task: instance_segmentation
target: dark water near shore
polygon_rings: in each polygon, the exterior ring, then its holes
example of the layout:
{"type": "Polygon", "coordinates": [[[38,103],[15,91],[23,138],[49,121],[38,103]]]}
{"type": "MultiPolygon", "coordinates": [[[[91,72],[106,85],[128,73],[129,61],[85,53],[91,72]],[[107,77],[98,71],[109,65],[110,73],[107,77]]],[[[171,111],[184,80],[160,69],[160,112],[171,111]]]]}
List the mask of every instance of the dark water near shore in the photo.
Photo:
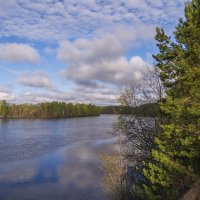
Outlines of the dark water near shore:
{"type": "Polygon", "coordinates": [[[116,116],[108,115],[102,115],[98,117],[77,118],[69,119],[43,120],[8,120],[6,121],[0,120],[0,200],[89,200],[104,200],[108,199],[102,188],[102,184],[103,172],[101,168],[101,163],[99,156],[99,152],[112,152],[115,139],[111,135],[113,122],[116,120],[116,116]]]}

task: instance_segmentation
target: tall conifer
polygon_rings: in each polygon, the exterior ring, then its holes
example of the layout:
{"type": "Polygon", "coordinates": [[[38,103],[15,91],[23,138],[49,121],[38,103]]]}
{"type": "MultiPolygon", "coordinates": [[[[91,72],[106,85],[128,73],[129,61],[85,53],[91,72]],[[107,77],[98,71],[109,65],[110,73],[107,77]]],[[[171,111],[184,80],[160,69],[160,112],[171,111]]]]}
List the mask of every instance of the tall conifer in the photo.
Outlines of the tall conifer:
{"type": "Polygon", "coordinates": [[[151,151],[153,159],[150,163],[146,163],[146,167],[143,171],[147,181],[143,186],[145,193],[146,199],[176,199],[179,194],[184,191],[187,187],[200,172],[200,88],[200,0],[193,0],[185,4],[185,19],[180,19],[174,33],[174,39],[172,39],[166,35],[163,29],[157,28],[157,33],[156,37],[159,53],[154,57],[160,70],[160,76],[165,86],[167,95],[165,100],[159,105],[165,116],[165,121],[161,125],[161,132],[156,139],[157,147],[151,151]]]}

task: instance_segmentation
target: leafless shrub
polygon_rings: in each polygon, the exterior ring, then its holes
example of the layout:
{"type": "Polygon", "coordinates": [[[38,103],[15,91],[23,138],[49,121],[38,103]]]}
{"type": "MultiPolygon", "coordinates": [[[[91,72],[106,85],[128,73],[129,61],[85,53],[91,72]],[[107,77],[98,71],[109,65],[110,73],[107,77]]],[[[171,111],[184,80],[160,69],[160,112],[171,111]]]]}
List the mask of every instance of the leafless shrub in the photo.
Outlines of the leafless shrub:
{"type": "Polygon", "coordinates": [[[161,81],[160,81],[158,68],[154,67],[155,68],[147,68],[146,72],[142,76],[139,80],[131,82],[128,87],[124,89],[119,98],[120,105],[123,107],[129,107],[130,109],[136,107],[146,104],[151,113],[151,116],[141,116],[141,109],[145,109],[145,107],[138,110],[133,111],[133,113],[119,115],[117,125],[114,131],[119,138],[118,147],[118,151],[115,152],[114,155],[102,155],[101,158],[103,162],[103,167],[106,174],[104,180],[104,186],[111,196],[111,199],[119,200],[126,199],[136,199],[133,192],[132,187],[135,181],[137,181],[134,175],[134,168],[143,166],[143,161],[147,161],[149,159],[154,143],[155,136],[159,133],[158,108],[158,102],[162,100],[165,94],[163,85],[161,81]]]}

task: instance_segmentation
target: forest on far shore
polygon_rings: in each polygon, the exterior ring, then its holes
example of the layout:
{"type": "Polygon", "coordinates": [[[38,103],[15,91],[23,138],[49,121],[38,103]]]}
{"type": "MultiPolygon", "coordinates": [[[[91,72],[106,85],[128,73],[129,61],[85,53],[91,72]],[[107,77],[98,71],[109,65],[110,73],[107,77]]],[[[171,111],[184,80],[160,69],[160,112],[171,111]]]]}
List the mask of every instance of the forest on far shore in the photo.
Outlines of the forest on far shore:
{"type": "Polygon", "coordinates": [[[0,118],[7,118],[11,119],[22,118],[38,119],[59,118],[84,117],[89,116],[98,116],[101,114],[132,114],[148,117],[157,116],[159,111],[159,107],[157,103],[153,103],[145,104],[138,106],[134,107],[126,106],[111,106],[113,105],[105,106],[99,106],[92,104],[82,104],[76,103],[78,104],[52,101],[54,102],[49,102],[34,104],[8,104],[5,99],[0,102],[0,118]]]}
{"type": "Polygon", "coordinates": [[[57,118],[64,118],[77,117],[96,116],[100,115],[100,108],[95,105],[91,104],[75,104],[71,103],[59,102],[53,101],[55,102],[49,102],[34,104],[7,104],[5,100],[0,101],[0,118],[10,118],[8,119],[25,118],[36,119],[36,118],[40,119],[57,118]]]}

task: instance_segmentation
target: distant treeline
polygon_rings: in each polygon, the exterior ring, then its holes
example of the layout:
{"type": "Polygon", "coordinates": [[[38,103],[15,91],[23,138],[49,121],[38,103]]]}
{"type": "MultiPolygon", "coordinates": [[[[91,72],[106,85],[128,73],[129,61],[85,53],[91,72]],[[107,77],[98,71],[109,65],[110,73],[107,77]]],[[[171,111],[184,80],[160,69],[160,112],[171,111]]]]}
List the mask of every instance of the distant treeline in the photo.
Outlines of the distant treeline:
{"type": "Polygon", "coordinates": [[[140,116],[153,117],[157,116],[159,112],[159,107],[157,103],[150,103],[146,104],[143,104],[139,106],[135,107],[121,106],[102,106],[101,109],[101,113],[104,114],[128,114],[140,116]]]}
{"type": "Polygon", "coordinates": [[[49,118],[64,118],[77,117],[96,116],[100,115],[100,108],[95,105],[89,104],[76,104],[61,102],[48,102],[36,104],[19,104],[21,105],[12,104],[8,105],[5,100],[4,100],[0,102],[0,118],[40,118],[44,119],[49,118]]]}
{"type": "Polygon", "coordinates": [[[82,104],[76,103],[78,104],[52,101],[54,102],[49,102],[34,104],[7,104],[5,100],[1,100],[3,101],[0,101],[0,118],[40,118],[44,119],[49,118],[61,118],[80,117],[93,116],[97,116],[101,114],[133,114],[139,116],[150,116],[148,117],[154,116],[152,117],[157,116],[159,109],[158,104],[154,103],[148,104],[144,104],[137,107],[117,106],[97,106],[93,104],[82,104]]]}

